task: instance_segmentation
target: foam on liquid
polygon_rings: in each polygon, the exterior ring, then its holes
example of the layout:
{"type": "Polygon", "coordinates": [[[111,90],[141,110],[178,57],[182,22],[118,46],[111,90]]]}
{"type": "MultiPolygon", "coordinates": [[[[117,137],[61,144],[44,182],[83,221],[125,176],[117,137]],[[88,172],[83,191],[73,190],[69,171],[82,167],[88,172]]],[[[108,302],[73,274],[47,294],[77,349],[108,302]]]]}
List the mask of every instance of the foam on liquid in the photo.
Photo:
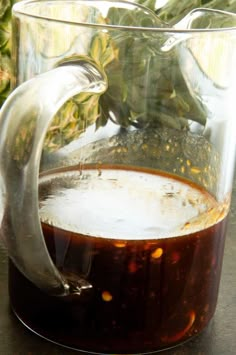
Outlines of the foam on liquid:
{"type": "Polygon", "coordinates": [[[84,170],[82,174],[75,170],[45,176],[40,179],[43,193],[40,202],[39,212],[41,221],[69,231],[82,234],[100,237],[124,239],[153,239],[183,235],[201,230],[217,222],[220,215],[222,220],[222,207],[219,213],[219,206],[212,196],[198,188],[173,177],[160,175],[139,171],[112,169],[103,169],[101,175],[96,169],[84,170]]]}

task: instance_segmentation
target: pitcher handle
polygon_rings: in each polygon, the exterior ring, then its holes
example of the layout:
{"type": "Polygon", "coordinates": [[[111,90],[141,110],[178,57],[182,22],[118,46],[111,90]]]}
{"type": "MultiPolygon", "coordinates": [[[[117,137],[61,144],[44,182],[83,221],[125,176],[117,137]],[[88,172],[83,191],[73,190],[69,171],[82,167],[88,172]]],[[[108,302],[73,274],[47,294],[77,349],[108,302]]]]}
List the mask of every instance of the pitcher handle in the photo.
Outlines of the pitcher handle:
{"type": "Polygon", "coordinates": [[[38,179],[40,162],[44,139],[49,125],[59,108],[70,98],[82,92],[100,95],[106,90],[107,85],[105,76],[94,64],[83,59],[61,66],[39,75],[16,88],[5,102],[0,113],[0,205],[0,215],[1,227],[0,232],[7,248],[9,256],[20,271],[32,282],[38,287],[51,295],[65,296],[74,293],[80,294],[82,289],[92,287],[86,280],[81,280],[75,283],[65,278],[55,266],[49,255],[42,232],[38,209],[38,179]],[[20,140],[21,134],[27,128],[28,134],[26,139],[20,140]]]}

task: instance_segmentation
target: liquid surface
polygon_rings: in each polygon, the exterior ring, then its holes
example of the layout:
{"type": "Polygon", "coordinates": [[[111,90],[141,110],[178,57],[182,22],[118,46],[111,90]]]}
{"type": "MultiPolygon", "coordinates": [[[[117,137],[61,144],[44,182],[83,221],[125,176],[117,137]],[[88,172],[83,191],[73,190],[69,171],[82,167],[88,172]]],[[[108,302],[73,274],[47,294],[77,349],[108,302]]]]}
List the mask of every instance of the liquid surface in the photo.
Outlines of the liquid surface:
{"type": "Polygon", "coordinates": [[[215,223],[219,216],[222,207],[218,205],[211,195],[199,189],[194,185],[187,184],[170,176],[156,175],[150,173],[137,171],[108,169],[96,170],[85,170],[82,174],[78,171],[63,172],[41,178],[40,218],[44,222],[72,232],[99,237],[125,239],[153,239],[165,237],[174,237],[180,234],[184,235],[188,233],[198,231],[215,223]]]}
{"type": "Polygon", "coordinates": [[[56,342],[76,349],[103,354],[137,354],[155,351],[173,346],[198,334],[207,326],[215,311],[217,301],[224,247],[228,206],[217,203],[214,198],[205,191],[188,181],[178,179],[174,176],[166,175],[148,170],[114,169],[106,168],[100,169],[88,169],[81,172],[77,168],[42,176],[40,182],[40,213],[45,241],[52,259],[59,270],[68,279],[79,283],[82,279],[92,286],[79,296],[59,297],[49,296],[30,283],[11,262],[9,269],[9,289],[12,306],[19,318],[30,328],[44,337],[56,342]]]}

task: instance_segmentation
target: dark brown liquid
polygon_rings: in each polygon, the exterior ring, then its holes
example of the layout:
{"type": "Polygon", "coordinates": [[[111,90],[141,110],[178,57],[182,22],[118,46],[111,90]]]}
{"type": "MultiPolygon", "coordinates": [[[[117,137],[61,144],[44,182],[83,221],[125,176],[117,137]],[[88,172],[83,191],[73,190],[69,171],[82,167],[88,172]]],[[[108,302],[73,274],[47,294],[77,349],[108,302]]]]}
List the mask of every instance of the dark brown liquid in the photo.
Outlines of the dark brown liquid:
{"type": "Polygon", "coordinates": [[[40,203],[42,223],[46,243],[51,256],[60,271],[66,275],[85,278],[93,287],[83,292],[81,296],[57,297],[50,297],[34,286],[10,263],[9,274],[10,297],[13,308],[20,319],[36,332],[47,338],[61,344],[90,352],[105,353],[145,353],[172,346],[197,334],[207,325],[215,312],[221,270],[226,224],[226,213],[209,194],[196,186],[173,177],[146,171],[104,169],[98,173],[94,170],[88,171],[81,177],[78,172],[72,171],[66,177],[54,176],[52,180],[48,177],[42,182],[41,191],[42,198],[40,203]],[[65,222],[67,212],[71,217],[65,222]],[[60,228],[48,224],[58,224],[60,228]],[[72,231],[68,231],[70,224],[72,231]]]}

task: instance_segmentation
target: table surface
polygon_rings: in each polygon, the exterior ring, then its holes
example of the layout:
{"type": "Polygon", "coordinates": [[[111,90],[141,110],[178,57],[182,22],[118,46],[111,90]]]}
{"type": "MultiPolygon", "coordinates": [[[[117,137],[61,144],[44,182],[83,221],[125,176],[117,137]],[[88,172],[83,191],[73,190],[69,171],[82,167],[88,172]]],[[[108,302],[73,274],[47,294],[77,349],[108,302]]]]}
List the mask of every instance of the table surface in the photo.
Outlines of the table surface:
{"type": "MultiPolygon", "coordinates": [[[[182,345],[171,350],[160,352],[164,355],[229,355],[236,355],[236,258],[236,180],[235,178],[232,200],[230,217],[226,242],[224,259],[220,289],[217,309],[215,315],[208,328],[200,335],[182,345]]],[[[63,355],[82,354],[78,352],[63,348],[47,341],[35,335],[22,325],[15,317],[12,313],[9,305],[7,279],[7,256],[5,251],[0,245],[0,355],[63,355]]]]}

